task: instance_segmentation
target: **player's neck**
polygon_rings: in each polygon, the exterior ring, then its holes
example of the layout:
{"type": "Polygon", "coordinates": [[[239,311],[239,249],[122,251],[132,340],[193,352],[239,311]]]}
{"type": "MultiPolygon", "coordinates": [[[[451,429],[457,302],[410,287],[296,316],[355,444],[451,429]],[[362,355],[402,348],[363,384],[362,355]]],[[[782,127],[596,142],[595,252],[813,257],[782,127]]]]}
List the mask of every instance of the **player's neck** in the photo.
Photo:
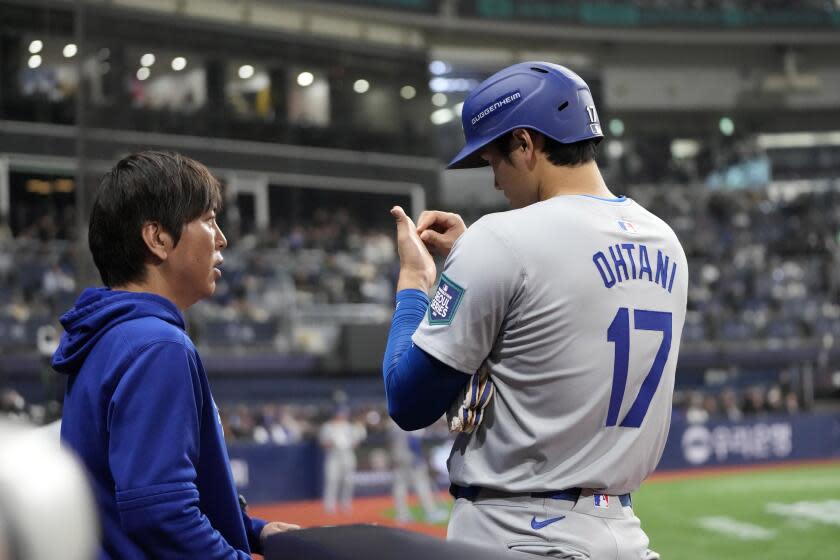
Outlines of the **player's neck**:
{"type": "Polygon", "coordinates": [[[538,193],[540,201],[557,196],[570,195],[589,195],[609,198],[616,197],[607,187],[596,163],[591,161],[581,165],[572,167],[568,166],[556,166],[545,160],[541,170],[540,184],[538,193]]]}

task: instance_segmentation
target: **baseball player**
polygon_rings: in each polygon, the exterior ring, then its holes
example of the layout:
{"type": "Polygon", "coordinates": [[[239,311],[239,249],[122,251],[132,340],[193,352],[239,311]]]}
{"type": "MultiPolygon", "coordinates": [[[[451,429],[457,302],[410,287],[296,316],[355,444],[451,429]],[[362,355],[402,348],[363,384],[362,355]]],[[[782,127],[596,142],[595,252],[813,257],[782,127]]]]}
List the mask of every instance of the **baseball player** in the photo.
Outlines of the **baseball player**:
{"type": "Polygon", "coordinates": [[[387,434],[391,458],[393,465],[394,481],[392,487],[392,494],[394,502],[396,520],[402,524],[413,520],[408,504],[409,490],[413,488],[424,511],[426,520],[433,523],[442,522],[448,517],[448,513],[438,506],[434,497],[433,484],[425,457],[423,453],[421,437],[422,432],[409,433],[402,430],[395,423],[390,423],[387,428],[387,434]]]}
{"type": "Polygon", "coordinates": [[[356,448],[365,438],[367,434],[363,425],[350,419],[350,409],[342,404],[336,410],[332,419],[323,424],[319,432],[319,442],[325,450],[323,506],[326,512],[332,514],[336,513],[336,507],[340,500],[341,509],[347,512],[351,511],[354,491],[354,477],[357,467],[356,448]]]}
{"type": "Polygon", "coordinates": [[[682,246],[669,226],[629,198],[614,195],[605,184],[594,159],[602,131],[589,88],[581,78],[565,67],[543,62],[525,62],[508,67],[485,80],[465,100],[462,117],[466,144],[448,166],[452,169],[491,166],[496,187],[505,194],[513,210],[484,216],[467,229],[458,215],[435,211],[422,213],[416,226],[400,207],[394,208],[401,265],[393,320],[382,366],[390,415],[408,431],[430,424],[454,404],[450,425],[459,431],[448,464],[455,502],[448,529],[449,539],[496,544],[500,548],[547,556],[575,559],[638,559],[648,557],[648,539],[634,513],[630,495],[655,468],[664,447],[669,427],[675,370],[686,308],[688,270],[682,246]],[[437,276],[430,250],[448,257],[431,301],[427,296],[437,276]]]}

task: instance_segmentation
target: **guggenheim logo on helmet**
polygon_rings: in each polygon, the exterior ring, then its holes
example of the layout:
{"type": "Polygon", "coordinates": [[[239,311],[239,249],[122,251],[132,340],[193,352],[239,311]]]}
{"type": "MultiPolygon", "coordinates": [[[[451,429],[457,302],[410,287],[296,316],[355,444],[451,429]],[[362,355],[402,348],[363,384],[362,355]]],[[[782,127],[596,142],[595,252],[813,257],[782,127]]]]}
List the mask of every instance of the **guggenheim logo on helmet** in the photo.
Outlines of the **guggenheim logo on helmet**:
{"type": "Polygon", "coordinates": [[[517,91],[510,92],[496,99],[471,118],[471,124],[474,126],[485,117],[496,111],[498,111],[512,107],[522,97],[520,91],[516,90],[517,91]]]}

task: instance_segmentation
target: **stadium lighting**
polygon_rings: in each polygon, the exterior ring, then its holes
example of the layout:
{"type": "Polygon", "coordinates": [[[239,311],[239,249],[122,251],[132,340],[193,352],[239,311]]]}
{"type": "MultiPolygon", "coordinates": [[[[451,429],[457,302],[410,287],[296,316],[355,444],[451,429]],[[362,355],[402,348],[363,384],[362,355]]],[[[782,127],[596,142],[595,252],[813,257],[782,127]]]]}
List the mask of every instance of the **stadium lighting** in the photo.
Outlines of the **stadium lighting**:
{"type": "Polygon", "coordinates": [[[671,154],[674,159],[682,159],[695,158],[700,151],[701,145],[697,140],[691,139],[674,139],[671,143],[670,148],[671,154]]]}
{"type": "Polygon", "coordinates": [[[451,70],[451,66],[444,61],[440,60],[434,60],[429,63],[429,70],[432,74],[437,75],[441,75],[446,73],[451,70]]]}
{"type": "Polygon", "coordinates": [[[249,79],[254,75],[255,71],[254,66],[246,64],[239,67],[238,72],[238,76],[242,79],[249,79]]]}
{"type": "Polygon", "coordinates": [[[416,95],[416,90],[413,86],[409,85],[404,85],[400,90],[400,94],[402,98],[408,100],[413,99],[416,95]]]}
{"type": "Polygon", "coordinates": [[[78,50],[77,45],[72,43],[68,43],[70,44],[65,45],[63,49],[62,53],[65,58],[72,58],[77,54],[78,50]]]}
{"type": "Polygon", "coordinates": [[[305,71],[300,73],[297,77],[297,81],[298,85],[302,87],[306,87],[310,85],[314,82],[314,76],[311,72],[305,71]]]}
{"type": "Polygon", "coordinates": [[[624,154],[624,146],[622,142],[618,140],[610,140],[607,144],[607,154],[613,159],[620,159],[624,154]]]}
{"type": "Polygon", "coordinates": [[[28,49],[31,54],[36,54],[42,51],[44,45],[42,41],[37,39],[32,41],[29,45],[28,49]]]}
{"type": "Polygon", "coordinates": [[[623,135],[625,128],[623,121],[620,119],[614,118],[609,121],[609,127],[610,133],[614,136],[619,137],[623,135]]]}
{"type": "Polygon", "coordinates": [[[732,119],[728,117],[722,117],[719,122],[719,128],[721,133],[726,136],[730,136],[734,133],[735,127],[734,123],[732,119]]]}
{"type": "Polygon", "coordinates": [[[181,71],[187,66],[187,61],[184,57],[180,57],[180,56],[173,59],[171,63],[171,66],[174,71],[181,71]]]}
{"type": "Polygon", "coordinates": [[[442,93],[436,93],[432,95],[431,101],[436,107],[441,107],[445,106],[448,100],[446,95],[442,93]]]}
{"type": "Polygon", "coordinates": [[[472,90],[477,84],[474,84],[475,80],[470,80],[461,78],[450,80],[452,85],[451,88],[452,91],[461,91],[463,92],[472,90]]]}
{"type": "Polygon", "coordinates": [[[137,79],[141,81],[144,81],[149,78],[150,74],[150,70],[149,68],[144,66],[144,67],[139,68],[136,74],[137,79]]]}
{"type": "Polygon", "coordinates": [[[432,92],[465,92],[470,91],[475,88],[478,84],[477,80],[460,78],[454,79],[439,77],[434,77],[429,82],[429,87],[432,92]]]}
{"type": "Polygon", "coordinates": [[[35,69],[41,66],[42,62],[42,57],[36,54],[31,56],[28,60],[28,67],[31,69],[35,69]]]}
{"type": "Polygon", "coordinates": [[[156,59],[155,55],[152,53],[147,53],[141,56],[140,62],[143,67],[150,67],[155,64],[156,59]]]}
{"type": "Polygon", "coordinates": [[[462,114],[464,102],[458,102],[453,108],[455,113],[459,118],[462,114]]]}
{"type": "Polygon", "coordinates": [[[362,94],[368,91],[370,87],[370,83],[364,79],[359,79],[354,82],[353,87],[354,91],[358,93],[362,94]]]}
{"type": "Polygon", "coordinates": [[[431,91],[436,92],[448,91],[448,81],[444,78],[437,77],[430,80],[429,85],[431,91]]]}
{"type": "Polygon", "coordinates": [[[431,114],[430,118],[432,123],[439,126],[447,123],[452,121],[455,116],[452,110],[447,108],[443,108],[435,111],[431,114]]]}

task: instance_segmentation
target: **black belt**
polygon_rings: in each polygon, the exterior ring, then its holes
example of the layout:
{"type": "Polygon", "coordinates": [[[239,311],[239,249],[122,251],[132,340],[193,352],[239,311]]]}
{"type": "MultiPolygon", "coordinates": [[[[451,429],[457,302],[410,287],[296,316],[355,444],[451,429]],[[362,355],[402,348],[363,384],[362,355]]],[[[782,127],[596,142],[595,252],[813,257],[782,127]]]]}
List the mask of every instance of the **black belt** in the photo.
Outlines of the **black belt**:
{"type": "MultiPolygon", "coordinates": [[[[566,490],[523,493],[509,493],[510,497],[527,495],[531,497],[549,499],[564,500],[576,502],[578,499],[583,489],[579,488],[566,489],[566,490]]],[[[471,501],[475,500],[483,489],[482,487],[472,486],[462,486],[451,483],[449,491],[451,495],[456,499],[461,498],[471,501]]],[[[618,496],[622,506],[627,507],[632,505],[630,493],[618,496]]]]}

